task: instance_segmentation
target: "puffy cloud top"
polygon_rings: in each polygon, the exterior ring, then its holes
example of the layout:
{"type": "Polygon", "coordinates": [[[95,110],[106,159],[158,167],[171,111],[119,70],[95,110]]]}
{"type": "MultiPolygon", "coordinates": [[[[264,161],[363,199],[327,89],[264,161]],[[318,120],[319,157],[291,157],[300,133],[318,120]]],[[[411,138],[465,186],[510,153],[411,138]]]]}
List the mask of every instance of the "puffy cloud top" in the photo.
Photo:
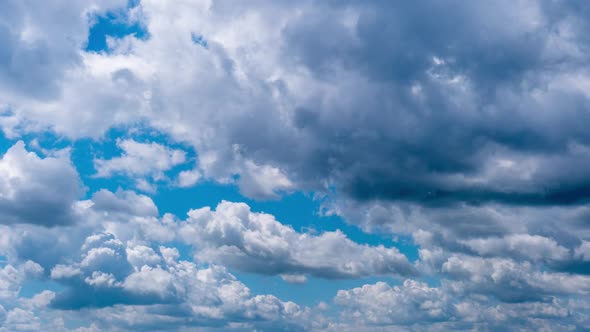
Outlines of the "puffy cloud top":
{"type": "Polygon", "coordinates": [[[82,189],[77,172],[66,155],[51,157],[41,158],[33,152],[28,152],[23,142],[19,141],[5,153],[0,161],[0,222],[5,224],[26,223],[49,226],[69,224],[75,221],[72,206],[82,193],[82,189]]]}
{"type": "Polygon", "coordinates": [[[180,236],[200,249],[195,258],[199,260],[218,262],[246,271],[271,274],[306,274],[327,278],[341,278],[364,277],[374,275],[397,275],[408,276],[417,274],[417,269],[395,248],[387,248],[383,246],[360,245],[349,239],[341,231],[327,232],[317,235],[296,232],[293,228],[281,224],[272,215],[252,212],[246,204],[241,203],[221,202],[214,212],[207,208],[189,211],[189,219],[179,228],[180,236]]]}

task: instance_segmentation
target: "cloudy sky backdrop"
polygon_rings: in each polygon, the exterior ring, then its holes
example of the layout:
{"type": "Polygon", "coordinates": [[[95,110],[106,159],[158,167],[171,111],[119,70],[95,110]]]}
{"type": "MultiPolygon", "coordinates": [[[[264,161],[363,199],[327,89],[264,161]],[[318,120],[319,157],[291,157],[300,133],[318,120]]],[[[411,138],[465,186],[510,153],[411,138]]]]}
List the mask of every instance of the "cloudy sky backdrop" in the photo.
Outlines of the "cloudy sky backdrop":
{"type": "Polygon", "coordinates": [[[590,2],[538,0],[460,1],[251,0],[50,0],[0,0],[0,331],[440,331],[457,330],[590,331],[590,46],[590,2]]]}

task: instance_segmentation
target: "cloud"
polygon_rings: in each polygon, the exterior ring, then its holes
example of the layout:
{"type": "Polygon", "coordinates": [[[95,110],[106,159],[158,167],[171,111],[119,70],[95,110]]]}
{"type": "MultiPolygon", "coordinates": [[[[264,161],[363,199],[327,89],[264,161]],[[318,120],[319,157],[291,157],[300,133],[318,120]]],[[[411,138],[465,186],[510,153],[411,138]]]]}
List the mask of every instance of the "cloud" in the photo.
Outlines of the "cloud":
{"type": "MultiPolygon", "coordinates": [[[[564,84],[563,77],[571,75],[572,68],[565,66],[559,74],[550,71],[556,58],[575,64],[579,55],[572,49],[551,47],[552,43],[571,43],[561,32],[549,36],[544,32],[570,22],[545,7],[528,1],[514,5],[506,2],[494,7],[458,4],[442,7],[435,3],[415,5],[385,5],[377,2],[300,5],[301,17],[288,5],[241,6],[244,13],[238,16],[231,6],[219,5],[208,8],[158,8],[162,21],[169,15],[180,20],[174,31],[190,36],[197,29],[208,41],[210,49],[195,48],[189,39],[176,41],[175,46],[187,50],[183,68],[192,67],[194,77],[206,76],[216,83],[235,87],[230,94],[221,96],[187,76],[173,77],[183,88],[173,90],[159,89],[158,107],[174,109],[173,116],[153,116],[153,124],[181,139],[192,142],[203,157],[215,155],[215,162],[202,162],[206,174],[222,179],[234,173],[247,177],[250,168],[238,160],[251,160],[257,165],[272,165],[282,171],[291,182],[316,189],[331,184],[341,193],[359,200],[380,199],[447,205],[458,202],[473,204],[492,202],[521,205],[572,204],[585,201],[583,181],[557,186],[568,179],[557,165],[588,163],[582,150],[588,137],[578,124],[585,98],[578,89],[564,84]],[[232,31],[244,26],[238,18],[221,27],[215,22],[226,17],[243,17],[257,33],[248,38],[235,38],[232,31]],[[196,106],[179,92],[184,89],[206,94],[196,106]],[[183,19],[187,15],[203,17],[203,23],[195,24],[183,19]],[[262,21],[260,13],[272,12],[278,20],[262,21]],[[335,43],[323,43],[315,39],[327,33],[335,43]],[[434,15],[431,24],[419,27],[414,24],[434,15]],[[415,19],[388,20],[402,12],[415,19]],[[531,117],[532,109],[543,109],[543,116],[531,117]],[[515,89],[521,82],[529,84],[526,91],[515,89]],[[565,107],[558,106],[566,95],[571,97],[565,107]],[[533,99],[528,92],[537,88],[539,95],[533,99]],[[507,30],[505,17],[515,17],[507,30]],[[482,40],[479,36],[486,31],[493,37],[482,40]],[[552,125],[557,118],[562,119],[560,129],[552,125]],[[226,112],[212,114],[220,104],[226,112]],[[506,54],[495,54],[494,49],[507,49],[506,54]],[[446,128],[453,128],[450,135],[440,135],[446,128]],[[235,143],[240,145],[240,155],[234,153],[235,143]],[[249,45],[250,50],[246,58],[242,50],[249,45]],[[191,112],[192,107],[199,107],[200,113],[191,112]],[[267,45],[282,45],[274,50],[267,45]],[[529,178],[514,176],[528,173],[529,178]],[[461,28],[450,22],[462,22],[461,28]],[[167,106],[166,100],[178,101],[167,106]]],[[[136,43],[138,52],[173,42],[157,37],[169,33],[171,28],[155,18],[147,25],[154,37],[148,41],[136,43]]],[[[179,62],[159,62],[165,71],[179,72],[179,62]]],[[[583,45],[581,30],[576,25],[571,32],[576,41],[583,45]]],[[[580,181],[588,176],[582,169],[572,168],[580,181]]],[[[148,3],[143,7],[147,13],[157,9],[148,3]]]]}
{"type": "Polygon", "coordinates": [[[305,275],[295,274],[283,274],[279,276],[285,281],[289,283],[296,284],[302,284],[307,282],[307,278],[305,275]]]}
{"type": "MultiPolygon", "coordinates": [[[[54,321],[46,320],[64,307],[67,313],[80,313],[100,329],[157,329],[203,326],[222,329],[243,328],[310,330],[369,330],[384,327],[391,329],[503,329],[509,327],[560,329],[566,326],[584,326],[589,319],[583,308],[590,286],[588,277],[569,273],[539,270],[542,261],[581,259],[561,256],[563,250],[547,238],[538,236],[511,235],[473,242],[475,247],[486,251],[485,258],[464,254],[452,254],[453,247],[437,247],[438,242],[429,242],[427,233],[415,235],[423,246],[417,266],[423,274],[433,274],[440,278],[440,286],[435,286],[416,280],[407,280],[395,287],[381,282],[338,292],[334,300],[337,307],[336,316],[329,319],[317,316],[311,309],[282,301],[271,295],[254,295],[221,265],[248,270],[248,264],[264,259],[268,266],[276,267],[281,258],[292,266],[283,262],[281,277],[290,282],[302,282],[308,277],[346,278],[377,275],[386,251],[397,252],[392,249],[355,244],[340,233],[330,232],[317,235],[299,233],[275,220],[271,215],[251,212],[246,204],[224,202],[213,211],[207,208],[191,211],[186,221],[154,216],[153,204],[147,197],[129,192],[112,193],[101,191],[97,201],[105,200],[99,204],[82,203],[88,223],[78,224],[65,234],[56,228],[41,228],[44,232],[30,232],[37,226],[21,225],[21,229],[8,229],[14,238],[23,263],[39,250],[24,247],[37,242],[58,244],[45,251],[39,264],[32,262],[5,268],[9,275],[18,275],[7,289],[10,296],[17,296],[22,278],[38,278],[43,270],[64,289],[48,294],[46,304],[36,308],[2,306],[15,315],[24,312],[41,328],[54,321]],[[214,262],[209,267],[181,259],[178,249],[161,244],[166,239],[147,231],[159,227],[195,242],[195,259],[214,262]],[[287,256],[278,256],[281,242],[291,243],[287,256]],[[228,252],[241,259],[242,266],[233,266],[237,260],[222,255],[228,252]],[[238,248],[243,252],[221,249],[220,243],[238,248]],[[356,270],[342,270],[351,262],[357,263],[356,270]],[[423,268],[430,263],[432,270],[423,268]],[[106,229],[115,233],[99,232],[106,229]],[[54,257],[53,264],[47,255],[54,257]]],[[[400,266],[417,269],[404,259],[400,266]]],[[[404,274],[389,269],[385,274],[404,274]]],[[[280,273],[261,269],[258,273],[280,273]]]]}
{"type": "Polygon", "coordinates": [[[137,142],[131,139],[125,140],[118,140],[117,145],[123,152],[122,156],[109,159],[95,159],[94,162],[95,169],[97,170],[96,177],[111,177],[114,175],[124,175],[136,179],[138,188],[145,191],[151,191],[152,186],[148,180],[153,182],[160,181],[167,179],[165,172],[176,166],[184,163],[186,159],[186,152],[178,149],[172,149],[157,143],[143,143],[137,142]]]}
{"type": "Polygon", "coordinates": [[[104,189],[94,192],[92,196],[93,209],[110,213],[111,214],[121,214],[139,216],[157,216],[159,215],[157,207],[149,197],[142,195],[140,195],[132,191],[128,191],[118,190],[114,193],[104,189]]]}
{"type": "Polygon", "coordinates": [[[569,251],[564,247],[560,246],[552,239],[536,235],[534,236],[526,234],[515,234],[502,238],[473,239],[465,241],[465,245],[479,254],[484,256],[488,255],[509,256],[520,256],[532,260],[548,259],[551,260],[560,260],[569,257],[569,251]]]}
{"type": "Polygon", "coordinates": [[[449,207],[426,207],[415,204],[403,204],[380,201],[365,203],[346,201],[328,202],[323,213],[340,215],[350,222],[358,225],[368,232],[410,235],[421,248],[431,250],[443,250],[448,253],[460,253],[486,257],[510,258],[517,261],[527,261],[553,269],[584,273],[583,266],[579,266],[581,256],[574,255],[575,250],[582,245],[585,238],[589,235],[586,222],[588,205],[573,207],[519,207],[494,204],[478,206],[460,205],[449,207]]]}
{"type": "Polygon", "coordinates": [[[465,293],[481,293],[496,297],[502,301],[510,303],[536,301],[541,302],[545,298],[552,296],[569,294],[574,295],[586,295],[590,290],[590,277],[563,273],[556,273],[535,271],[531,263],[517,263],[511,260],[494,258],[490,259],[452,255],[442,266],[441,271],[457,282],[451,285],[457,291],[465,293]]]}
{"type": "MultiPolygon", "coordinates": [[[[184,151],[159,144],[119,139],[122,156],[94,160],[98,177],[127,176],[144,192],[154,192],[161,181],[182,187],[194,186],[201,178],[236,185],[245,197],[271,201],[296,190],[323,196],[324,214],[339,216],[369,232],[408,237],[419,249],[420,257],[414,265],[395,248],[355,243],[343,232],[309,234],[296,231],[266,214],[251,212],[247,205],[224,202],[215,209],[192,210],[186,221],[160,211],[149,197],[126,191],[99,191],[83,202],[77,173],[66,157],[54,152],[43,158],[27,152],[21,142],[12,147],[0,162],[0,252],[15,269],[29,259],[40,265],[43,275],[69,287],[50,301],[55,306],[88,307],[88,317],[98,320],[90,329],[130,329],[139,321],[146,330],[204,325],[232,329],[322,329],[343,330],[390,329],[562,330],[588,328],[588,252],[590,203],[589,67],[588,4],[536,1],[386,3],[381,1],[266,1],[164,2],[145,0],[129,6],[126,1],[88,1],[67,4],[50,0],[42,7],[26,1],[6,1],[0,17],[0,125],[7,138],[39,136],[48,131],[75,144],[79,138],[99,138],[112,127],[148,126],[197,153],[193,169],[170,174],[188,159],[184,151]],[[241,270],[277,275],[292,283],[314,278],[348,278],[392,276],[433,278],[433,286],[417,279],[395,286],[378,283],[341,292],[344,315],[327,325],[298,325],[311,317],[309,310],[268,295],[251,295],[218,264],[241,270]],[[115,12],[146,29],[148,38],[108,36],[109,49],[100,53],[84,51],[93,17],[115,12]],[[178,239],[193,245],[196,264],[165,255],[178,239]],[[193,275],[217,274],[211,281],[194,281],[182,273],[193,275]],[[193,286],[204,287],[201,295],[192,295],[193,286]]],[[[40,308],[2,303],[0,317],[9,329],[26,328],[39,329],[49,321],[40,308]]],[[[51,321],[49,330],[65,329],[66,324],[51,321]]],[[[8,293],[19,287],[7,281],[8,293]]]]}
{"type": "Polygon", "coordinates": [[[0,81],[4,96],[17,95],[27,98],[46,100],[59,94],[59,81],[71,67],[80,64],[81,60],[79,49],[86,43],[88,36],[88,28],[91,15],[102,14],[112,9],[125,7],[125,1],[111,0],[105,1],[84,0],[70,6],[57,2],[53,2],[41,9],[32,2],[10,1],[5,2],[3,12],[0,16],[0,39],[5,46],[0,54],[0,73],[2,73],[0,81]],[[55,25],[55,15],[59,15],[61,24],[55,25]]]}
{"type": "Polygon", "coordinates": [[[309,322],[296,322],[297,316],[310,314],[293,302],[284,302],[271,295],[251,295],[249,289],[221,266],[199,267],[192,262],[180,260],[178,250],[161,246],[156,248],[143,246],[127,247],[113,235],[104,233],[90,235],[82,246],[80,260],[70,265],[56,265],[51,272],[51,277],[65,286],[65,290],[57,292],[49,304],[52,308],[75,310],[83,308],[99,308],[90,310],[92,316],[102,316],[108,313],[110,319],[95,321],[106,329],[115,326],[124,327],[141,316],[146,318],[135,328],[153,328],[157,326],[169,328],[194,326],[228,326],[232,321],[266,325],[273,321],[278,324],[308,324],[309,322]],[[133,307],[140,304],[144,307],[133,307]]]}
{"type": "Polygon", "coordinates": [[[559,330],[573,328],[587,324],[590,317],[585,309],[581,309],[577,300],[567,300],[552,299],[542,302],[500,303],[490,306],[490,299],[485,297],[459,296],[446,287],[431,287],[426,284],[412,280],[407,280],[401,285],[393,286],[380,282],[348,290],[340,290],[334,300],[342,309],[342,322],[326,330],[356,330],[379,331],[385,329],[394,331],[413,330],[439,330],[444,331],[455,330],[460,331],[474,329],[478,330],[537,329],[559,330]]]}
{"type": "MultiPolygon", "coordinates": [[[[496,5],[452,3],[444,6],[432,1],[421,4],[385,4],[375,1],[292,4],[260,2],[246,6],[229,1],[221,4],[188,4],[164,6],[148,1],[128,10],[149,30],[150,39],[127,36],[125,42],[102,54],[78,52],[78,61],[72,63],[55,89],[64,92],[39,105],[25,97],[5,96],[11,112],[5,131],[27,131],[48,127],[71,137],[98,136],[113,125],[144,122],[196,148],[204,176],[224,181],[238,175],[241,192],[255,198],[276,198],[280,192],[296,188],[327,191],[330,187],[343,196],[358,200],[377,199],[435,205],[495,203],[526,206],[580,204],[588,201],[588,173],[582,165],[588,164],[589,137],[583,125],[588,97],[582,83],[588,80],[588,68],[582,55],[589,42],[585,36],[585,11],[568,4],[552,5],[530,1],[502,1],[496,5]],[[206,49],[192,42],[194,34],[208,40],[206,49]],[[236,37],[237,31],[244,31],[244,21],[248,26],[247,36],[236,37]]],[[[144,172],[115,159],[101,167],[104,176],[116,171],[144,172]]],[[[81,36],[86,36],[85,25],[75,25],[81,36]]],[[[148,183],[139,182],[142,188],[152,190],[148,183]]],[[[26,31],[25,26],[15,25],[16,31],[26,31]]]]}
{"type": "Polygon", "coordinates": [[[426,284],[408,279],[402,285],[392,287],[381,281],[372,285],[365,285],[359,288],[348,290],[340,290],[333,301],[344,308],[343,315],[349,319],[354,320],[364,321],[371,325],[400,325],[431,322],[448,320],[455,315],[455,309],[448,297],[444,292],[436,288],[431,288],[426,284]]]}
{"type": "Polygon", "coordinates": [[[40,328],[40,322],[34,313],[35,307],[42,304],[44,297],[50,297],[50,292],[44,292],[30,299],[24,299],[19,295],[24,282],[32,280],[39,280],[43,272],[43,268],[36,263],[31,261],[26,261],[21,264],[10,265],[10,264],[3,266],[0,270],[0,329],[8,331],[11,330],[32,330],[40,328]]]}
{"type": "MultiPolygon", "coordinates": [[[[246,6],[233,3],[163,6],[148,1],[131,10],[149,31],[150,39],[138,39],[128,35],[123,47],[104,54],[82,54],[79,63],[72,63],[59,88],[66,92],[38,106],[25,98],[8,98],[14,117],[75,137],[98,135],[113,125],[143,121],[196,148],[204,176],[224,181],[238,174],[241,192],[255,198],[276,198],[278,192],[299,188],[322,190],[332,187],[341,195],[358,200],[378,199],[433,205],[499,203],[513,205],[565,205],[587,202],[589,173],[577,165],[588,164],[588,135],[581,124],[587,115],[583,110],[588,96],[578,82],[587,81],[587,68],[580,51],[589,44],[584,35],[584,11],[566,4],[551,5],[528,1],[502,2],[496,5],[452,3],[445,7],[435,2],[420,4],[385,4],[373,1],[294,4],[261,2],[246,6]],[[196,46],[190,37],[196,34],[207,40],[207,48],[196,46]],[[79,105],[94,105],[77,115],[69,111],[79,105]],[[236,31],[242,31],[248,21],[248,37],[236,38],[236,31]],[[106,108],[112,116],[103,115],[106,108]]],[[[105,166],[103,175],[129,165],[114,165],[111,171],[105,166]]]]}
{"type": "Polygon", "coordinates": [[[168,170],[174,166],[185,162],[185,152],[180,150],[171,149],[157,143],[141,143],[130,139],[128,140],[121,140],[117,142],[117,146],[123,151],[122,157],[115,157],[111,159],[96,159],[95,162],[98,177],[108,177],[118,173],[129,175],[150,175],[157,176],[162,172],[168,170]]]}
{"type": "Polygon", "coordinates": [[[79,252],[88,237],[96,233],[107,232],[116,234],[125,241],[136,240],[138,245],[146,241],[170,241],[174,236],[174,230],[165,225],[172,222],[167,214],[160,220],[155,204],[149,197],[130,191],[119,190],[114,193],[106,190],[100,190],[94,193],[91,200],[85,200],[74,203],[72,208],[74,220],[74,224],[60,225],[51,228],[43,227],[32,224],[22,224],[1,226],[0,247],[0,253],[10,262],[31,260],[38,263],[48,271],[58,264],[79,259],[79,252]]]}
{"type": "Polygon", "coordinates": [[[195,169],[192,170],[182,171],[178,174],[178,181],[177,185],[180,187],[190,187],[195,185],[199,180],[202,176],[201,172],[195,169]]]}
{"type": "Polygon", "coordinates": [[[579,247],[575,249],[575,254],[576,258],[580,258],[584,261],[590,261],[590,242],[588,241],[582,241],[582,243],[579,247]]]}
{"type": "Polygon", "coordinates": [[[74,259],[62,258],[62,262],[51,269],[50,278],[61,285],[57,291],[43,291],[28,299],[18,295],[25,281],[34,278],[42,278],[43,269],[36,263],[29,261],[19,265],[7,265],[0,269],[0,318],[5,329],[66,330],[67,321],[77,320],[83,329],[88,322],[88,328],[128,330],[172,329],[212,327],[229,330],[243,328],[294,330],[307,330],[313,323],[313,312],[292,302],[285,302],[272,295],[255,295],[222,266],[213,265],[206,267],[181,259],[177,249],[166,247],[127,246],[111,234],[97,233],[87,237],[73,255],[74,259]]]}
{"type": "Polygon", "coordinates": [[[28,152],[23,142],[18,140],[3,156],[0,162],[0,222],[6,224],[27,223],[48,226],[64,225],[73,223],[75,219],[72,206],[82,193],[82,187],[77,173],[67,155],[50,156],[45,158],[41,158],[33,152],[28,152]]]}
{"type": "Polygon", "coordinates": [[[387,248],[383,246],[372,246],[358,244],[347,238],[341,231],[327,232],[317,235],[296,232],[293,228],[282,224],[269,214],[251,212],[248,205],[241,203],[221,202],[213,212],[209,207],[189,211],[189,217],[185,222],[180,224],[179,235],[198,249],[194,259],[219,263],[246,271],[269,274],[296,275],[308,274],[313,276],[327,278],[352,278],[376,275],[394,275],[409,276],[418,273],[413,265],[395,248],[387,248]]]}
{"type": "Polygon", "coordinates": [[[277,168],[266,165],[262,166],[259,166],[248,160],[245,164],[245,171],[240,176],[238,183],[241,192],[244,196],[259,199],[276,199],[280,197],[278,193],[294,189],[294,184],[277,168]]]}

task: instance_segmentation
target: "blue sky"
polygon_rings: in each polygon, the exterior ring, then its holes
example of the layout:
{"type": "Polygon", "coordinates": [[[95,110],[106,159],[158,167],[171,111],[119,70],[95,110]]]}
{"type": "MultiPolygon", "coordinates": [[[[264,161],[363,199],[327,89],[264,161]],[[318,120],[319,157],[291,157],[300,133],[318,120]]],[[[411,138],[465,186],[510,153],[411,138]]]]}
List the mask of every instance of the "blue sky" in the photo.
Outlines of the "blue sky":
{"type": "Polygon", "coordinates": [[[588,4],[538,1],[384,3],[380,1],[196,1],[123,0],[32,3],[10,0],[0,5],[0,216],[0,331],[309,331],[590,330],[590,184],[589,83],[588,4]]]}

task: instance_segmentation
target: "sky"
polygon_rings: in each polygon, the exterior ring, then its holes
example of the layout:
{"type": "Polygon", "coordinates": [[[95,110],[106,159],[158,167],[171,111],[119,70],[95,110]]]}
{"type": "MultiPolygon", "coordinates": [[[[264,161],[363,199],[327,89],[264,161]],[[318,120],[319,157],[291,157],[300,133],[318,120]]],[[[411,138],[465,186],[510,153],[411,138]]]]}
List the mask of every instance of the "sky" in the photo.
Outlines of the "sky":
{"type": "Polygon", "coordinates": [[[66,1],[0,0],[0,331],[534,331],[590,331],[590,37],[590,2],[538,0],[461,1],[285,0],[88,0],[66,1]]]}

